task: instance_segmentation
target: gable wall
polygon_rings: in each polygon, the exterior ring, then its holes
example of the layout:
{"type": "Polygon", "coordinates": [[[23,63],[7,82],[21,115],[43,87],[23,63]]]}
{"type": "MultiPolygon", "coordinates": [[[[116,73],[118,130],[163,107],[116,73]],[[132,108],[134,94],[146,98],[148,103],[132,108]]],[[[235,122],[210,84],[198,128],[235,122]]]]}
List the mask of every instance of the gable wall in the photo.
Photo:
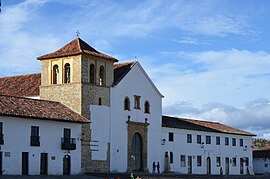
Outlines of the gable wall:
{"type": "Polygon", "coordinates": [[[135,65],[116,87],[111,88],[111,134],[110,138],[111,144],[111,171],[118,171],[123,172],[128,170],[128,148],[127,150],[128,143],[128,116],[130,116],[130,122],[136,122],[145,123],[145,118],[147,118],[147,123],[149,123],[148,129],[147,144],[147,166],[148,170],[151,170],[152,162],[157,161],[162,162],[160,154],[161,154],[160,146],[161,130],[161,113],[162,111],[161,106],[162,100],[160,96],[156,91],[151,85],[141,70],[138,65],[135,65]],[[140,105],[140,110],[134,108],[134,95],[141,96],[140,105]],[[130,111],[124,111],[124,98],[128,96],[130,100],[130,111]],[[150,114],[144,113],[144,103],[147,99],[150,103],[150,114]]]}

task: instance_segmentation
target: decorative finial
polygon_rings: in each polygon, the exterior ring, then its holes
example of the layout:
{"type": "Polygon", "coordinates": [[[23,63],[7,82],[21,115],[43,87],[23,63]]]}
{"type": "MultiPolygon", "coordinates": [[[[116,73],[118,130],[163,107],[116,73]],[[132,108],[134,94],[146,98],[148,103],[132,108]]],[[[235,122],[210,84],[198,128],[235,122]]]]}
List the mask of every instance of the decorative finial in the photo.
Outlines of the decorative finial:
{"type": "Polygon", "coordinates": [[[80,32],[78,29],[76,32],[77,37],[79,38],[80,32]]]}

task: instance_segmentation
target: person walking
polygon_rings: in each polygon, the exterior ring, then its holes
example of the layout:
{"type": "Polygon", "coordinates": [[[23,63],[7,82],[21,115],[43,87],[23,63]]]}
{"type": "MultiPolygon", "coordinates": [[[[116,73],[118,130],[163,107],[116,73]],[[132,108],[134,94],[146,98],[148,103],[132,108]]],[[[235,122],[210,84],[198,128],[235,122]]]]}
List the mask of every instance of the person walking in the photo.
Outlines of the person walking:
{"type": "Polygon", "coordinates": [[[154,161],[152,165],[152,173],[155,173],[156,166],[155,161],[154,161]]]}
{"type": "Polygon", "coordinates": [[[158,161],[157,164],[157,173],[160,173],[160,165],[158,161]]]}

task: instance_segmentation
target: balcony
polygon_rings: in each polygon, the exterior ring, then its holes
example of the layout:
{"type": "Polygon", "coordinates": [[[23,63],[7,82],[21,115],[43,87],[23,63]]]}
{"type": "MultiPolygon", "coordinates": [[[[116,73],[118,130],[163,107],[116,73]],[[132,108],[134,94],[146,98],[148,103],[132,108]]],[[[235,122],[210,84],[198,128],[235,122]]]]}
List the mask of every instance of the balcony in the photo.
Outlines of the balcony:
{"type": "Polygon", "coordinates": [[[4,143],[4,134],[0,134],[0,145],[3,145],[4,143]]]}
{"type": "Polygon", "coordinates": [[[61,149],[64,150],[76,150],[76,138],[61,138],[61,149]]]}
{"type": "Polygon", "coordinates": [[[30,136],[30,146],[40,146],[40,137],[38,136],[30,136]]]}

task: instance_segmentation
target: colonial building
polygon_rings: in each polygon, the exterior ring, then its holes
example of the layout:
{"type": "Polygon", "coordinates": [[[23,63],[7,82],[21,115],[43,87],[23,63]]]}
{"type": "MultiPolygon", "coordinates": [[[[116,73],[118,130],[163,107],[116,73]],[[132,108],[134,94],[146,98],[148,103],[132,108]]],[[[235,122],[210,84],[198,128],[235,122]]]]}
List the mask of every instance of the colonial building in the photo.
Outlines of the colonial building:
{"type": "Polygon", "coordinates": [[[252,171],[252,137],[254,134],[230,127],[219,123],[187,119],[164,116],[162,118],[162,129],[163,153],[167,155],[171,171],[187,174],[210,174],[239,175],[249,174],[249,171],[252,171]]]}
{"type": "Polygon", "coordinates": [[[3,95],[0,95],[0,170],[1,174],[12,175],[40,175],[38,174],[44,175],[48,174],[52,175],[71,174],[81,174],[81,146],[81,128],[82,124],[89,123],[89,120],[71,110],[67,107],[60,103],[56,102],[3,95]]]}
{"type": "Polygon", "coordinates": [[[270,172],[270,147],[263,147],[265,148],[258,149],[254,149],[253,152],[253,163],[254,173],[257,174],[269,174],[270,172]]]}
{"type": "MultiPolygon", "coordinates": [[[[77,144],[81,148],[77,153],[80,157],[81,172],[127,172],[136,171],[151,172],[153,161],[160,163],[160,171],[171,171],[183,173],[210,174],[219,174],[222,167],[225,174],[247,174],[243,166],[245,160],[247,165],[252,162],[251,142],[252,134],[216,123],[201,122],[193,120],[187,120],[162,116],[162,100],[163,96],[156,87],[142,67],[139,62],[118,63],[117,59],[99,52],[78,37],[55,52],[38,57],[42,65],[41,74],[37,74],[2,78],[0,80],[0,94],[25,97],[44,100],[48,102],[64,105],[74,112],[80,114],[83,119],[91,119],[91,125],[86,121],[79,123],[81,135],[77,144]],[[201,136],[200,143],[194,141],[197,136],[201,136]],[[214,143],[219,138],[220,144],[214,143]],[[202,124],[212,124],[206,127],[202,124]],[[188,135],[188,143],[186,138],[188,135]]],[[[58,163],[60,168],[64,167],[62,163],[58,163]]]]}

